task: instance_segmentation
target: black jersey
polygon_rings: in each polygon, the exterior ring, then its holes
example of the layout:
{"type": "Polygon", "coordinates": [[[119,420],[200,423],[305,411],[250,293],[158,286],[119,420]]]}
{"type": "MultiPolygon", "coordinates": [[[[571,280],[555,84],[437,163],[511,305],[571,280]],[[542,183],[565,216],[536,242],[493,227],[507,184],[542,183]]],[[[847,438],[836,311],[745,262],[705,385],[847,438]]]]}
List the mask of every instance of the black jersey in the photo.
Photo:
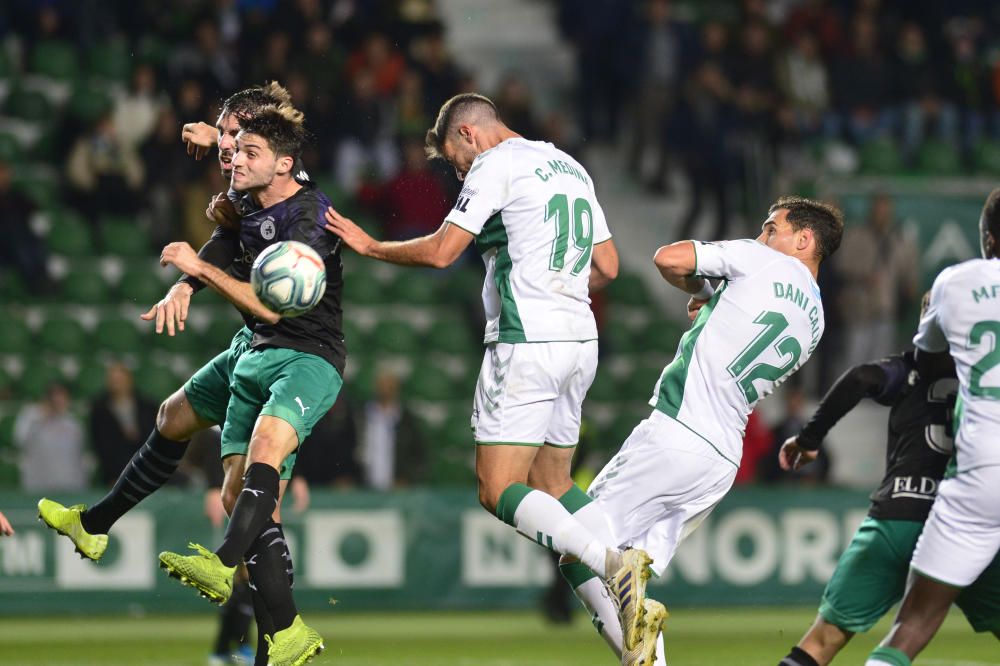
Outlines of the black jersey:
{"type": "Polygon", "coordinates": [[[954,448],[950,419],[959,383],[954,375],[929,379],[921,376],[917,369],[913,353],[907,352],[853,368],[842,376],[824,397],[817,411],[799,436],[799,442],[805,449],[817,445],[838,420],[866,396],[890,408],[887,434],[886,469],[881,485],[871,495],[870,517],[881,519],[925,521],[954,448]]]}
{"type": "Polygon", "coordinates": [[[317,251],[325,263],[327,286],[324,296],[316,307],[301,316],[281,319],[277,324],[271,325],[245,315],[248,325],[254,332],[251,348],[278,347],[292,349],[320,356],[336,367],[342,376],[345,368],[346,351],[342,330],[342,297],[343,279],[341,257],[341,241],[337,236],[325,230],[324,212],[332,203],[323,193],[312,187],[304,186],[291,197],[265,209],[254,208],[249,194],[244,196],[239,209],[242,214],[240,236],[241,254],[230,268],[233,277],[242,281],[249,281],[252,263],[265,248],[280,241],[293,240],[305,243],[317,251]]]}

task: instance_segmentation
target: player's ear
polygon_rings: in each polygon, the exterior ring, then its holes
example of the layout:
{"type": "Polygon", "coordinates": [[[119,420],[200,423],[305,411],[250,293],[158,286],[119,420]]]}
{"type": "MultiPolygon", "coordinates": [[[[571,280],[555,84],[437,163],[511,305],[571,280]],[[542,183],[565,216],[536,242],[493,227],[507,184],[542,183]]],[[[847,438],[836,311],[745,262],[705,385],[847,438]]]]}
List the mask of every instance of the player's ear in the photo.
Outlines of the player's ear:
{"type": "Polygon", "coordinates": [[[814,234],[812,229],[808,227],[803,227],[799,232],[796,244],[796,249],[799,251],[805,251],[815,239],[814,234]]]}
{"type": "Polygon", "coordinates": [[[282,156],[278,158],[276,166],[276,172],[281,175],[285,175],[286,173],[290,173],[294,165],[294,158],[290,156],[282,156]]]}

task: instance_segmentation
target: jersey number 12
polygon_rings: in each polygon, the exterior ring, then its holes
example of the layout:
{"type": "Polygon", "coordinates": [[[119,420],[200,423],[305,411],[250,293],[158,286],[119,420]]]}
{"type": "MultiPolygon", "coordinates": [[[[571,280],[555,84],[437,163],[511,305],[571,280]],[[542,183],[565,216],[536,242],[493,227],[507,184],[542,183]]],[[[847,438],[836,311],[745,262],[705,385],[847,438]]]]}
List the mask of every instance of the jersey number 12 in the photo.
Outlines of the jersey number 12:
{"type": "Polygon", "coordinates": [[[753,383],[756,380],[778,381],[798,363],[802,350],[799,341],[791,336],[787,336],[774,344],[774,348],[781,357],[789,356],[788,361],[781,367],[763,363],[755,363],[756,359],[770,347],[789,324],[787,319],[782,313],[774,311],[763,311],[755,318],[754,323],[765,327],[726,368],[731,376],[736,378],[748,404],[752,404],[758,400],[759,394],[753,383]]]}

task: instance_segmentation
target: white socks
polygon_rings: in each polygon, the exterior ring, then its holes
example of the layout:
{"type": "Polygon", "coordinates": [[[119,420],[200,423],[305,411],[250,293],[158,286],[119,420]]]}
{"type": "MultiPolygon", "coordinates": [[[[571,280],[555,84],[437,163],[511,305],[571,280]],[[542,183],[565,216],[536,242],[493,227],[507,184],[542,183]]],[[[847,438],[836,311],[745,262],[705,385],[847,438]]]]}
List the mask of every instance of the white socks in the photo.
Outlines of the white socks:
{"type": "Polygon", "coordinates": [[[613,544],[601,542],[572,515],[567,511],[557,499],[541,491],[531,490],[519,501],[513,516],[513,524],[518,532],[544,546],[563,554],[574,556],[599,575],[604,576],[607,550],[615,548],[613,544]]]}

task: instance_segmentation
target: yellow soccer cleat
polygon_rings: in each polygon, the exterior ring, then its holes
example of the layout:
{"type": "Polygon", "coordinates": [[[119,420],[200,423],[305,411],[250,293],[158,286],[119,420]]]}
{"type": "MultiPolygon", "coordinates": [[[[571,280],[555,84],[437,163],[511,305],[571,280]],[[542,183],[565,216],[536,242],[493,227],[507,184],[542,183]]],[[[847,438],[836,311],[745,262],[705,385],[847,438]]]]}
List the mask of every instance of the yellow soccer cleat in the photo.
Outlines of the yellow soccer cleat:
{"type": "Polygon", "coordinates": [[[641,628],[645,609],[644,605],[646,584],[650,576],[649,566],[654,560],[642,549],[627,549],[620,554],[620,565],[607,581],[608,587],[618,607],[620,621],[623,633],[623,653],[635,650],[641,638],[641,628]]]}
{"type": "Polygon", "coordinates": [[[227,567],[221,562],[216,554],[198,544],[190,543],[188,547],[198,554],[186,556],[171,552],[162,552],[159,556],[160,565],[170,576],[179,580],[182,584],[193,587],[203,596],[214,603],[221,604],[228,600],[232,592],[232,584],[236,567],[227,567]]]}
{"type": "Polygon", "coordinates": [[[54,501],[44,498],[38,501],[38,515],[40,520],[59,533],[69,538],[74,545],[76,552],[83,557],[96,561],[100,560],[108,545],[108,534],[90,534],[83,528],[80,516],[85,509],[85,505],[75,505],[68,508],[54,501]]]}
{"type": "Polygon", "coordinates": [[[265,636],[268,647],[268,666],[301,666],[310,661],[324,649],[323,640],[319,633],[304,624],[300,615],[297,615],[291,626],[275,633],[273,637],[265,636]]]}
{"type": "Polygon", "coordinates": [[[623,651],[621,666],[653,666],[656,660],[656,650],[659,636],[669,613],[663,604],[653,599],[646,599],[643,605],[644,609],[642,627],[640,633],[640,640],[633,650],[623,651]]]}

